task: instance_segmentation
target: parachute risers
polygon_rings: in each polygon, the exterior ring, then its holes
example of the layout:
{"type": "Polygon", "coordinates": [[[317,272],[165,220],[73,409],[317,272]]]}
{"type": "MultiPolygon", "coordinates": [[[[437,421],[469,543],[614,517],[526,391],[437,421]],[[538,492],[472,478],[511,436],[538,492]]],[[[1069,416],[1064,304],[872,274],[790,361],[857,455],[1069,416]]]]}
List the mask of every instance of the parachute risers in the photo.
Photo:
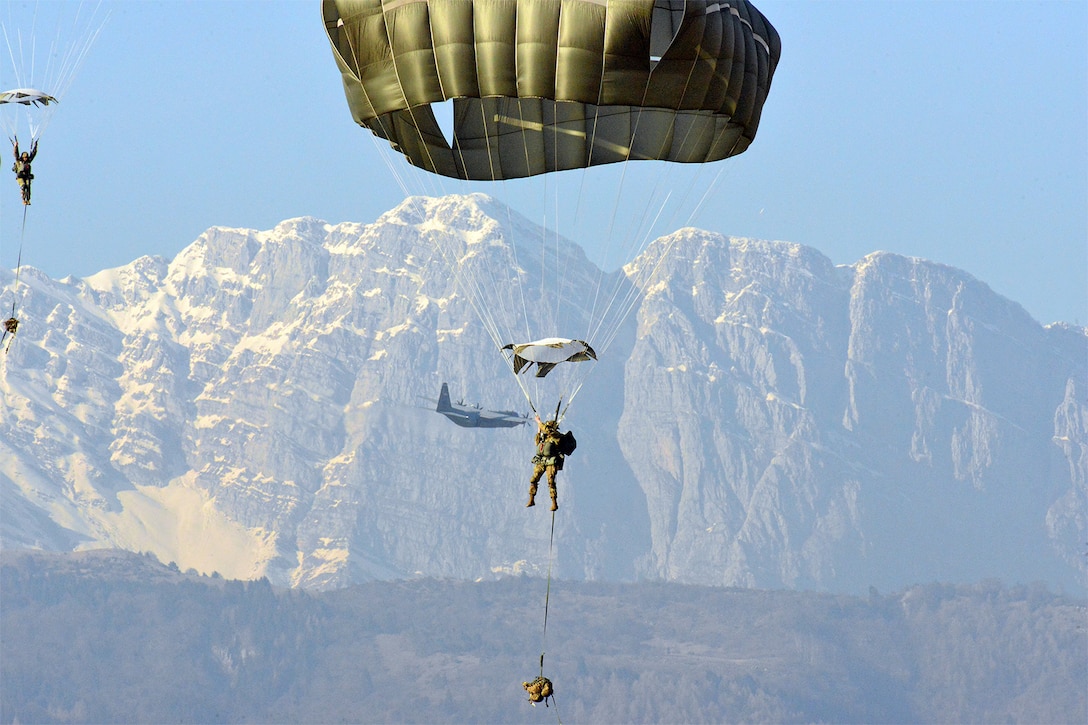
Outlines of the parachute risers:
{"type": "Polygon", "coordinates": [[[530,682],[523,682],[523,687],[527,692],[529,696],[529,700],[535,707],[535,704],[542,701],[549,707],[548,700],[554,696],[554,689],[551,681],[542,675],[530,682]]]}

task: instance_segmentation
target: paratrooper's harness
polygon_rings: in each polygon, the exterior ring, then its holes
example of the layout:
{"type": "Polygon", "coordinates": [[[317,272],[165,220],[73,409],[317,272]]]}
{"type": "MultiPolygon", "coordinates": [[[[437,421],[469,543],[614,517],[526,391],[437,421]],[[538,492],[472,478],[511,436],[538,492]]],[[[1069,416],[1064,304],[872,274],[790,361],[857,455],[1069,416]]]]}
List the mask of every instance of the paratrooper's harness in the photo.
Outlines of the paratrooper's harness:
{"type": "Polygon", "coordinates": [[[549,432],[547,436],[543,437],[537,447],[537,452],[532,459],[533,465],[550,466],[556,466],[560,471],[562,468],[562,456],[559,449],[561,440],[557,431],[555,432],[549,432]]]}

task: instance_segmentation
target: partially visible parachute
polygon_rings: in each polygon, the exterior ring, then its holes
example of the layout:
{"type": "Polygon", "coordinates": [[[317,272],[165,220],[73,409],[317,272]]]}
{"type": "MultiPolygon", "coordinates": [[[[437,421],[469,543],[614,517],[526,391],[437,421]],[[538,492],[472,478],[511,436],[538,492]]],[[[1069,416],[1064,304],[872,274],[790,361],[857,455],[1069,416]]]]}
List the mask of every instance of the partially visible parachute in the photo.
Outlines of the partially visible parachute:
{"type": "Polygon", "coordinates": [[[323,0],[324,20],[354,120],[391,144],[414,165],[445,176],[479,180],[500,180],[636,159],[699,163],[723,159],[743,152],[755,136],[761,112],[780,53],[780,38],[764,16],[745,0],[491,0],[482,3],[463,0],[323,0]],[[448,141],[431,106],[452,99],[453,132],[448,141]]]}
{"type": "Polygon", "coordinates": [[[30,105],[41,108],[52,103],[57,103],[57,99],[40,91],[33,89],[22,88],[0,92],[0,104],[15,104],[30,105]]]}

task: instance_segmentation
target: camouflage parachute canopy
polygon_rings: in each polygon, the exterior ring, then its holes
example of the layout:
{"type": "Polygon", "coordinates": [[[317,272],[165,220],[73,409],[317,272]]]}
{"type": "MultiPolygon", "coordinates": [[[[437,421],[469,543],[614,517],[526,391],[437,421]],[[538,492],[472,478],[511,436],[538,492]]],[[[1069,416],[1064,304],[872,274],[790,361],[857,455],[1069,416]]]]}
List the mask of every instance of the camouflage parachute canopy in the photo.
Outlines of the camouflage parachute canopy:
{"type": "Polygon", "coordinates": [[[507,179],[635,159],[696,163],[720,160],[743,152],[754,137],[780,52],[780,37],[764,16],[746,0],[323,0],[324,21],[354,119],[393,146],[414,165],[445,176],[477,180],[507,179]],[[452,100],[453,136],[448,142],[430,105],[452,100]]]}

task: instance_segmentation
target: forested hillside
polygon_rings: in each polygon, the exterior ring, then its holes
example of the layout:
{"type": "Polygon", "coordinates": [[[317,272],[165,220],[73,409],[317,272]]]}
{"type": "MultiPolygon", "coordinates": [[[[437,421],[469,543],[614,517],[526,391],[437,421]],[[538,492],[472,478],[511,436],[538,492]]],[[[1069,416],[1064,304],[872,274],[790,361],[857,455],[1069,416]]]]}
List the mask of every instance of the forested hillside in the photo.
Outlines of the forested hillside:
{"type": "Polygon", "coordinates": [[[17,722],[554,722],[556,711],[526,703],[521,683],[538,675],[541,649],[546,649],[545,672],[555,683],[558,712],[564,722],[1084,722],[1088,713],[1085,605],[1036,587],[1006,588],[995,582],[966,586],[932,584],[865,598],[796,592],[711,588],[658,583],[624,584],[552,582],[546,640],[542,640],[545,581],[524,576],[479,583],[432,580],[372,583],[324,593],[278,590],[265,581],[241,582],[181,573],[144,556],[112,552],[49,554],[4,551],[0,576],[0,721],[17,722]]]}

